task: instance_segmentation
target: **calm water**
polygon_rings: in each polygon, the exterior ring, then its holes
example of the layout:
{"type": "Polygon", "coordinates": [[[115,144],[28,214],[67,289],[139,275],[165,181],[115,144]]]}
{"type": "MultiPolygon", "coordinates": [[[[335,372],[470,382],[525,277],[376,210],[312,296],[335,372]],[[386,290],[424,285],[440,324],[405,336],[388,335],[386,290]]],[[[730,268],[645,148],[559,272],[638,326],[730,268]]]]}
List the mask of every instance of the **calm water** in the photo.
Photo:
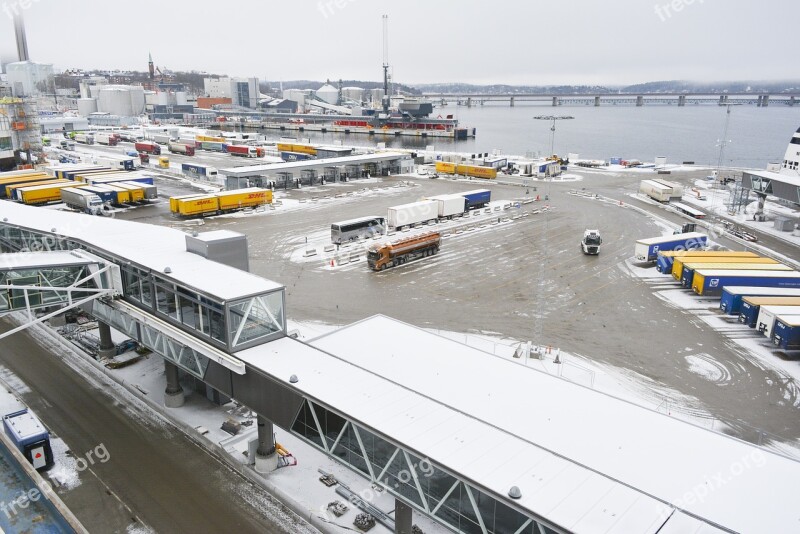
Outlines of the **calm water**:
{"type": "MultiPolygon", "coordinates": [[[[578,153],[580,158],[597,159],[619,157],[651,161],[657,156],[666,156],[669,164],[692,160],[698,164],[717,165],[726,119],[726,108],[710,105],[679,107],[666,105],[636,106],[562,106],[555,108],[548,106],[518,105],[514,107],[495,104],[470,108],[452,105],[434,110],[438,115],[455,114],[462,125],[477,128],[477,138],[466,141],[426,140],[390,137],[386,139],[387,146],[420,147],[431,144],[441,151],[488,152],[498,149],[507,154],[550,153],[550,122],[533,120],[535,115],[572,115],[574,119],[556,123],[555,152],[559,154],[578,153]]],[[[723,164],[727,166],[763,168],[770,162],[782,161],[790,137],[800,126],[800,107],[774,106],[763,108],[746,105],[732,107],[723,164]]],[[[304,134],[313,141],[330,143],[341,140],[344,144],[370,146],[383,139],[356,135],[304,134]]]]}

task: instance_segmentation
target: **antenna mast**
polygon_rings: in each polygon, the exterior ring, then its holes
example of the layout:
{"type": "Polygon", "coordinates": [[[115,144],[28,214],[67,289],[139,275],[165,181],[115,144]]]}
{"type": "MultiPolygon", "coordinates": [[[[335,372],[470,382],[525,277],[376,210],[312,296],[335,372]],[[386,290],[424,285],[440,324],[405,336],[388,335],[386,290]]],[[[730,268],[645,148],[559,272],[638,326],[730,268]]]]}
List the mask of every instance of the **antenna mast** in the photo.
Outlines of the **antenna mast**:
{"type": "Polygon", "coordinates": [[[389,92],[388,71],[389,67],[388,60],[388,15],[382,15],[383,33],[383,66],[384,88],[384,92],[382,104],[383,104],[383,112],[388,114],[389,108],[389,92]]]}

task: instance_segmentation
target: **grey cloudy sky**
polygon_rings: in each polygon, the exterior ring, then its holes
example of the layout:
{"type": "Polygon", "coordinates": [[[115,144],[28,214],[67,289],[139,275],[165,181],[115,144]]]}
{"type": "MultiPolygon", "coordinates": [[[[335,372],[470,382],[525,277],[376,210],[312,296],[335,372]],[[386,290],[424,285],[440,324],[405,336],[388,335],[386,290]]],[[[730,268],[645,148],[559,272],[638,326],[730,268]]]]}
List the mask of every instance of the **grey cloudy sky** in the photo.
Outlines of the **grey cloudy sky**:
{"type": "Polygon", "coordinates": [[[179,70],[196,70],[273,80],[342,78],[378,81],[381,77],[382,47],[381,14],[389,14],[390,61],[396,81],[405,83],[452,82],[531,84],[624,84],[668,79],[713,80],[779,80],[800,78],[797,59],[797,41],[800,0],[548,0],[289,0],[275,1],[139,0],[132,2],[89,0],[0,0],[0,53],[5,58],[14,51],[11,19],[5,14],[16,7],[23,10],[32,60],[54,63],[57,68],[110,68],[145,70],[149,50],[158,66],[179,70]]]}

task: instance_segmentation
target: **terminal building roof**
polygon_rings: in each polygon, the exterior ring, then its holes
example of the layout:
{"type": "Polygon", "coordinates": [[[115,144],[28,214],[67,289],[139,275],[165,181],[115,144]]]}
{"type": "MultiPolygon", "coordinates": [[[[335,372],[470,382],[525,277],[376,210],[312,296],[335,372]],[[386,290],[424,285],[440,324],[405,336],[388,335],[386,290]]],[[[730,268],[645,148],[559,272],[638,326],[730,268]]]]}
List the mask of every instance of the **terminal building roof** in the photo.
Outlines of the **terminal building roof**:
{"type": "Polygon", "coordinates": [[[401,152],[380,152],[378,153],[347,156],[334,158],[312,159],[302,161],[233,167],[219,170],[222,175],[234,177],[241,176],[241,177],[254,176],[267,173],[273,174],[279,172],[288,172],[307,168],[336,167],[349,165],[392,160],[408,157],[408,154],[401,152]]]}

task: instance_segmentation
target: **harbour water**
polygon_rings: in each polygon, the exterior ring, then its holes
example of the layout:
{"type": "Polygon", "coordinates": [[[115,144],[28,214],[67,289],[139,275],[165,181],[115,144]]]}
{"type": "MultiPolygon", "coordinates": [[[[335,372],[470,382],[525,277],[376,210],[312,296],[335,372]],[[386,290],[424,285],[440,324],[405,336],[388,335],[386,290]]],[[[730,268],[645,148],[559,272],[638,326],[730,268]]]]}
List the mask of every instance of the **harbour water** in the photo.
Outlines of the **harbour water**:
{"type": "MultiPolygon", "coordinates": [[[[556,125],[554,152],[563,155],[572,152],[586,159],[606,159],[616,157],[651,161],[658,156],[666,156],[669,164],[692,161],[699,165],[717,166],[726,122],[726,107],[703,105],[681,107],[666,105],[636,106],[572,106],[516,105],[489,104],[470,108],[453,105],[435,108],[433,113],[443,115],[454,114],[462,125],[477,128],[477,138],[458,142],[446,140],[335,134],[299,134],[316,142],[332,143],[340,141],[348,145],[371,146],[384,141],[387,147],[423,148],[433,144],[437,150],[448,151],[492,153],[495,149],[506,154],[549,154],[551,142],[550,121],[533,120],[534,115],[574,116],[573,120],[559,121],[556,125]]],[[[788,140],[800,125],[800,107],[775,106],[764,108],[745,105],[732,106],[722,164],[727,167],[764,168],[768,163],[782,161],[788,140]]]]}

